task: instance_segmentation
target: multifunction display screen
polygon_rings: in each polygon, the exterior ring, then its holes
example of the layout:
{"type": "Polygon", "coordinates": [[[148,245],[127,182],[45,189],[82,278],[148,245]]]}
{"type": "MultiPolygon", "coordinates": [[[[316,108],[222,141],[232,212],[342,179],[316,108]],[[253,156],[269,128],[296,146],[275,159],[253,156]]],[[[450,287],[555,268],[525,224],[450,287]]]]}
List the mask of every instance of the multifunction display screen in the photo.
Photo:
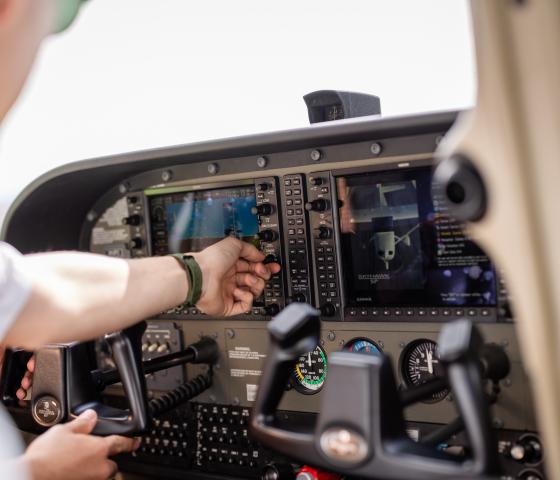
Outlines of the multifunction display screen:
{"type": "Polygon", "coordinates": [[[422,306],[426,305],[453,306],[491,306],[496,304],[496,283],[494,267],[480,248],[467,238],[460,225],[449,217],[436,195],[431,194],[431,171],[428,167],[399,171],[363,173],[337,177],[336,181],[339,204],[340,231],[344,279],[348,306],[422,306]]]}
{"type": "Polygon", "coordinates": [[[228,188],[218,188],[209,190],[160,192],[154,196],[148,192],[151,225],[152,247],[154,255],[164,255],[168,253],[200,251],[228,236],[233,236],[248,242],[257,243],[258,219],[251,209],[256,206],[254,185],[228,188]]]}

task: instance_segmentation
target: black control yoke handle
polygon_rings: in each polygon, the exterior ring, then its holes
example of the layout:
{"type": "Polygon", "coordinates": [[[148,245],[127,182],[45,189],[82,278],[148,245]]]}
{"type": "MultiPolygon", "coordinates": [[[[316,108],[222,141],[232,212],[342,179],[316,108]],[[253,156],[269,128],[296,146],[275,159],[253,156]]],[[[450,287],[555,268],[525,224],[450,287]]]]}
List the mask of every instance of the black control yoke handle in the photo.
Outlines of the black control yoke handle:
{"type": "Polygon", "coordinates": [[[316,347],[319,341],[320,323],[317,311],[305,304],[295,303],[285,309],[269,324],[270,346],[251,420],[251,430],[254,437],[271,448],[308,464],[346,475],[374,479],[396,479],[473,478],[498,472],[498,456],[491,426],[487,400],[484,392],[478,352],[482,346],[482,339],[477,329],[468,320],[461,320],[444,326],[439,341],[440,356],[448,375],[449,382],[473,450],[473,456],[465,459],[443,453],[434,448],[413,441],[407,436],[403,412],[390,359],[385,356],[358,355],[347,352],[337,352],[330,355],[329,374],[322,396],[321,407],[315,425],[298,431],[286,428],[275,415],[297,358],[316,347]]]}
{"type": "Polygon", "coordinates": [[[105,339],[109,345],[130,409],[120,409],[105,405],[99,400],[90,400],[97,397],[94,386],[91,381],[80,381],[79,377],[83,375],[79,360],[80,350],[68,352],[72,356],[73,352],[76,356],[68,361],[68,377],[69,417],[73,418],[78,416],[87,409],[94,409],[98,415],[98,421],[92,433],[99,435],[130,435],[140,433],[148,428],[149,418],[148,399],[144,373],[142,370],[141,339],[146,327],[145,321],[124,330],[106,335],[105,339]]]}
{"type": "Polygon", "coordinates": [[[277,410],[291,376],[296,359],[307,352],[313,350],[319,342],[320,328],[319,311],[304,303],[296,302],[287,307],[270,322],[268,326],[270,338],[270,344],[253,411],[251,426],[254,436],[263,443],[287,455],[293,456],[294,449],[305,458],[311,458],[316,455],[314,448],[314,436],[312,431],[304,432],[289,430],[281,425],[276,417],[277,410]]]}

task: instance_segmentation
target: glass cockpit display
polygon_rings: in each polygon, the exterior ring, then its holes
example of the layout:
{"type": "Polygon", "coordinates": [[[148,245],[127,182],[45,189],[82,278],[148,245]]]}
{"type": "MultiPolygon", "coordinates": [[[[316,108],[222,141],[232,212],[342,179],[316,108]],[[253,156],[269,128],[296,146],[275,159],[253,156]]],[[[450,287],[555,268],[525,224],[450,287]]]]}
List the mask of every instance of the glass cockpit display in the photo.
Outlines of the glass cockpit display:
{"type": "Polygon", "coordinates": [[[149,196],[153,253],[159,255],[176,252],[184,252],[199,251],[215,243],[228,236],[233,236],[247,242],[257,243],[258,219],[252,210],[256,205],[255,189],[253,185],[190,191],[178,191],[149,196]]]}
{"type": "Polygon", "coordinates": [[[460,225],[447,216],[437,197],[431,198],[431,171],[428,167],[403,171],[371,172],[337,177],[341,244],[344,276],[348,306],[386,305],[411,306],[431,305],[446,306],[492,306],[496,304],[496,284],[494,267],[480,248],[467,238],[460,225]]]}

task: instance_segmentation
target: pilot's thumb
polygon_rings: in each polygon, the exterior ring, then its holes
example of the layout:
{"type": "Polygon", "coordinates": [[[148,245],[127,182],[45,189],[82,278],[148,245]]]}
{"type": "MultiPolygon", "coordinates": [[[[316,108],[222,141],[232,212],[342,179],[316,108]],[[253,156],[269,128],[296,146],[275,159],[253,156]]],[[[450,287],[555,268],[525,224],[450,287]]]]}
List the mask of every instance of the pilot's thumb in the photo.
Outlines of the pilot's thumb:
{"type": "Polygon", "coordinates": [[[75,433],[87,434],[91,433],[97,422],[97,413],[93,410],[89,409],[84,411],[81,415],[74,420],[68,423],[66,426],[68,429],[75,433]]]}

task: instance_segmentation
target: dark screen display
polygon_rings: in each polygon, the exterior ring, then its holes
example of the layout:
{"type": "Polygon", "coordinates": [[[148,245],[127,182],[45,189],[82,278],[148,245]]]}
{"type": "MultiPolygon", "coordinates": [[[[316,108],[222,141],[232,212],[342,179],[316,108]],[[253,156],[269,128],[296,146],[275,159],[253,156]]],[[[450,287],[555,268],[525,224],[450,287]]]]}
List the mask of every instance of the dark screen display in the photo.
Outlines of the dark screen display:
{"type": "Polygon", "coordinates": [[[255,189],[253,185],[241,187],[224,188],[200,191],[179,192],[150,196],[151,230],[153,251],[154,255],[163,255],[176,252],[190,252],[199,251],[215,243],[228,236],[233,236],[247,242],[257,243],[258,223],[257,216],[250,210],[256,206],[255,189]]]}
{"type": "Polygon", "coordinates": [[[348,306],[422,306],[427,305],[450,306],[490,306],[496,304],[496,283],[493,265],[479,247],[467,238],[460,225],[448,217],[436,196],[432,200],[431,187],[431,171],[428,167],[403,171],[377,172],[337,177],[337,185],[344,278],[348,306]]]}

